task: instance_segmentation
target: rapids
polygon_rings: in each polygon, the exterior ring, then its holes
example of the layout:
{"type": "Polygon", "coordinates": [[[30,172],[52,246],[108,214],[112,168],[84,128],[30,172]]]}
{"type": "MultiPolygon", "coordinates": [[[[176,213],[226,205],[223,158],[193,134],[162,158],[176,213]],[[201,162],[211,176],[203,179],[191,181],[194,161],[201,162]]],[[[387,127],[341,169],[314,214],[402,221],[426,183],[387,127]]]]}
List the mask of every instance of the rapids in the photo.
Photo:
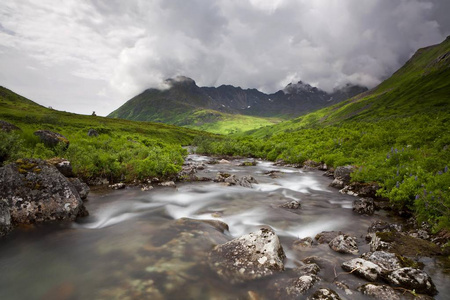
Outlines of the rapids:
{"type": "MultiPolygon", "coordinates": [[[[336,189],[328,187],[332,179],[322,176],[322,172],[275,166],[271,162],[259,161],[256,166],[237,166],[245,160],[232,160],[230,164],[208,164],[204,170],[198,172],[197,176],[214,178],[219,171],[240,176],[251,175],[259,182],[250,189],[239,186],[226,186],[222,183],[210,182],[177,183],[177,188],[157,187],[145,193],[135,186],[124,190],[91,193],[86,204],[90,216],[75,223],[53,224],[19,228],[0,241],[0,299],[247,299],[252,292],[256,292],[262,299],[270,299],[271,278],[234,286],[219,279],[205,263],[209,250],[214,246],[253,231],[264,225],[272,227],[280,238],[287,257],[284,265],[287,269],[302,265],[301,260],[312,255],[328,259],[335,263],[335,269],[323,269],[319,275],[322,280],[313,291],[320,287],[329,287],[348,299],[366,299],[358,293],[347,295],[333,284],[334,279],[342,270],[339,265],[352,256],[335,253],[325,244],[302,250],[295,250],[292,245],[298,238],[313,237],[323,231],[342,231],[357,238],[360,253],[367,252],[369,247],[365,241],[368,226],[376,219],[396,222],[383,211],[377,211],[374,216],[361,216],[352,212],[352,203],[355,197],[340,194],[336,189]],[[229,230],[221,233],[207,223],[190,221],[181,218],[200,220],[217,220],[228,224],[229,230]],[[284,209],[279,206],[293,200],[301,202],[301,209],[284,209]],[[270,176],[269,171],[276,171],[276,176],[270,176]]],[[[422,259],[426,264],[425,271],[430,274],[440,293],[435,299],[444,299],[450,294],[448,266],[443,265],[439,259],[422,259]]],[[[339,279],[354,288],[366,282],[352,275],[340,274],[339,279]]],[[[188,160],[195,162],[207,162],[209,157],[189,154],[188,160]]]]}

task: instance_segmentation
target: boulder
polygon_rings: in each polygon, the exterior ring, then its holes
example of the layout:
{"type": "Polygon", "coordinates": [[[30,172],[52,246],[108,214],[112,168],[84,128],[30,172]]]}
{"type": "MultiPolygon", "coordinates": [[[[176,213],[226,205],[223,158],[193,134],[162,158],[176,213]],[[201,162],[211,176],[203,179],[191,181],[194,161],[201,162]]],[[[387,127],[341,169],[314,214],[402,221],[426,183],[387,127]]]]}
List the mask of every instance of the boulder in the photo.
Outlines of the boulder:
{"type": "Polygon", "coordinates": [[[339,235],[329,242],[329,247],[333,250],[340,253],[349,254],[358,254],[359,250],[358,249],[357,244],[354,238],[347,235],[339,235]]]}
{"type": "Polygon", "coordinates": [[[99,135],[98,132],[94,129],[89,129],[88,133],[87,134],[88,136],[93,137],[97,137],[99,135]]]}
{"type": "Polygon", "coordinates": [[[414,290],[418,293],[421,293],[433,296],[437,294],[436,288],[429,275],[422,270],[406,267],[394,271],[389,275],[388,275],[387,279],[392,285],[402,287],[407,289],[414,290]]]}
{"type": "Polygon", "coordinates": [[[341,300],[341,299],[338,294],[334,291],[330,289],[326,288],[321,288],[313,294],[311,298],[307,298],[313,300],[341,300]]]}
{"type": "Polygon", "coordinates": [[[62,158],[54,157],[56,158],[48,159],[47,162],[55,166],[64,176],[69,177],[75,177],[71,163],[67,160],[63,158],[62,158]]]}
{"type": "Polygon", "coordinates": [[[294,201],[290,201],[285,203],[279,206],[282,208],[293,209],[297,209],[301,208],[301,203],[299,201],[293,200],[294,201]]]}
{"type": "Polygon", "coordinates": [[[363,294],[379,300],[400,300],[400,298],[393,288],[389,286],[377,284],[369,283],[359,287],[358,290],[359,291],[363,294]]]}
{"type": "Polygon", "coordinates": [[[0,237],[5,235],[9,233],[12,229],[11,217],[9,209],[9,207],[6,201],[2,199],[0,199],[0,237]]]}
{"type": "Polygon", "coordinates": [[[57,168],[45,161],[36,159],[20,159],[15,162],[0,168],[0,198],[6,200],[10,212],[12,224],[22,224],[60,220],[74,220],[79,214],[83,207],[83,203],[76,189],[63,174],[60,173],[57,168]]]}
{"type": "Polygon", "coordinates": [[[21,129],[13,124],[10,123],[2,120],[0,120],[0,126],[1,130],[6,132],[17,131],[15,130],[20,131],[21,129]]]}
{"type": "Polygon", "coordinates": [[[372,198],[362,198],[358,200],[355,200],[353,203],[353,211],[359,214],[373,215],[374,211],[374,202],[372,198]]]}
{"type": "Polygon", "coordinates": [[[379,278],[377,277],[382,273],[382,269],[378,265],[364,259],[360,258],[354,258],[354,259],[344,262],[341,267],[346,271],[350,272],[369,281],[375,281],[379,278]]]}
{"type": "Polygon", "coordinates": [[[83,200],[87,199],[87,197],[90,191],[90,189],[88,185],[77,178],[69,178],[68,177],[69,183],[70,181],[77,191],[81,199],[83,200]]]}
{"type": "Polygon", "coordinates": [[[342,232],[338,231],[323,231],[315,236],[315,238],[318,242],[320,244],[327,243],[327,244],[332,240],[339,235],[343,234],[342,232]]]}
{"type": "Polygon", "coordinates": [[[371,252],[363,254],[361,257],[366,260],[370,261],[376,264],[382,268],[384,272],[388,273],[393,271],[402,267],[401,261],[400,260],[397,256],[396,254],[388,252],[380,251],[374,251],[376,252],[371,252]]]}
{"type": "Polygon", "coordinates": [[[350,175],[355,169],[355,167],[350,165],[345,165],[347,166],[340,166],[335,169],[334,174],[334,178],[337,179],[341,180],[345,185],[349,184],[351,179],[350,175]]]}
{"type": "Polygon", "coordinates": [[[68,148],[70,143],[68,139],[64,136],[58,133],[47,130],[39,130],[35,132],[34,131],[34,135],[38,136],[43,143],[47,146],[50,147],[54,147],[61,143],[66,148],[68,148]]]}
{"type": "Polygon", "coordinates": [[[314,284],[321,280],[319,277],[313,274],[308,274],[293,278],[284,278],[280,279],[275,282],[274,286],[276,293],[277,299],[294,299],[301,298],[303,294],[304,294],[314,286],[314,284]]]}
{"type": "Polygon", "coordinates": [[[339,189],[343,189],[345,186],[345,182],[340,179],[336,178],[335,178],[329,186],[332,187],[339,189]]]}
{"type": "Polygon", "coordinates": [[[284,270],[283,260],[285,256],[283,249],[279,241],[278,237],[272,229],[268,228],[263,228],[252,233],[245,235],[221,245],[216,246],[210,253],[208,261],[211,268],[222,278],[232,283],[238,283],[268,276],[280,272],[284,270]]]}

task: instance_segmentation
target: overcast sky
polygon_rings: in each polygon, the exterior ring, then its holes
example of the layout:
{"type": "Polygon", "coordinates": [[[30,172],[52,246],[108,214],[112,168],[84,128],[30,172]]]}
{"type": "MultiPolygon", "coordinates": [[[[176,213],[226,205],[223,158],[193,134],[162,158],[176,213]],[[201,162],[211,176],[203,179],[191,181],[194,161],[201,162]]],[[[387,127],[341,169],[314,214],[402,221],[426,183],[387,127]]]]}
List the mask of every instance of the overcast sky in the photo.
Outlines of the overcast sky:
{"type": "Polygon", "coordinates": [[[328,91],[347,82],[373,87],[400,67],[418,48],[442,42],[450,32],[450,0],[444,0],[189,0],[1,0],[0,5],[0,84],[43,105],[62,110],[86,114],[96,111],[98,115],[106,115],[137,94],[150,87],[158,87],[164,79],[180,75],[191,77],[201,86],[216,86],[227,84],[249,88],[257,88],[265,92],[275,92],[289,83],[301,80],[328,91]]]}

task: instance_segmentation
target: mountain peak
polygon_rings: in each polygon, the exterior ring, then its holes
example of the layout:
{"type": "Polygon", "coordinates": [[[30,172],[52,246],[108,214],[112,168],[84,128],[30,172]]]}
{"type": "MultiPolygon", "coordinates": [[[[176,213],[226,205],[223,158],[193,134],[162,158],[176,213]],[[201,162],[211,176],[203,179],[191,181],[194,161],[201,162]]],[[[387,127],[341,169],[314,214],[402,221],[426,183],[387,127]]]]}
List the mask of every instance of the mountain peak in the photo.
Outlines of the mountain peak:
{"type": "Polygon", "coordinates": [[[164,81],[164,83],[171,87],[178,86],[195,86],[196,84],[196,82],[191,78],[184,76],[177,76],[173,78],[169,78],[164,81]]]}
{"type": "Polygon", "coordinates": [[[284,93],[287,94],[298,94],[304,92],[317,92],[319,89],[310,85],[310,84],[302,82],[303,81],[299,81],[296,83],[289,83],[283,90],[284,93]]]}

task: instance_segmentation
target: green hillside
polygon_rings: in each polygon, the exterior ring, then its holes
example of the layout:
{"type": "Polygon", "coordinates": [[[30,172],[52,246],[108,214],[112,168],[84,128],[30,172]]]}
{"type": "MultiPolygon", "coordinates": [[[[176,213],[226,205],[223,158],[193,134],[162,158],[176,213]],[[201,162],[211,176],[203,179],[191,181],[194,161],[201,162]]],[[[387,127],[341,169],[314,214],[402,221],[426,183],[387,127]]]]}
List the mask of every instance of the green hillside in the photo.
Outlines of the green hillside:
{"type": "Polygon", "coordinates": [[[209,134],[189,129],[157,123],[128,121],[128,120],[74,114],[46,108],[3,87],[0,87],[0,119],[18,126],[21,130],[8,133],[0,130],[0,157],[4,160],[10,161],[24,157],[48,158],[58,156],[69,159],[72,163],[76,172],[82,177],[87,179],[99,176],[115,180],[125,177],[129,180],[151,176],[171,176],[180,170],[186,151],[180,146],[191,144],[194,137],[209,134]],[[63,134],[71,143],[66,151],[63,147],[49,148],[44,146],[34,134],[35,130],[49,130],[63,134]],[[99,132],[99,137],[89,137],[87,134],[90,128],[99,132]]]}
{"type": "Polygon", "coordinates": [[[271,160],[283,160],[289,163],[302,163],[307,160],[322,162],[334,167],[349,164],[356,165],[356,170],[352,175],[353,181],[366,182],[378,182],[381,186],[380,195],[389,198],[393,206],[399,209],[409,209],[415,212],[419,219],[433,224],[436,230],[442,227],[450,228],[450,173],[448,169],[450,162],[450,37],[442,43],[419,50],[403,67],[373,90],[338,104],[295,119],[241,134],[225,140],[217,140],[200,138],[196,140],[200,152],[261,157],[271,160]]]}

